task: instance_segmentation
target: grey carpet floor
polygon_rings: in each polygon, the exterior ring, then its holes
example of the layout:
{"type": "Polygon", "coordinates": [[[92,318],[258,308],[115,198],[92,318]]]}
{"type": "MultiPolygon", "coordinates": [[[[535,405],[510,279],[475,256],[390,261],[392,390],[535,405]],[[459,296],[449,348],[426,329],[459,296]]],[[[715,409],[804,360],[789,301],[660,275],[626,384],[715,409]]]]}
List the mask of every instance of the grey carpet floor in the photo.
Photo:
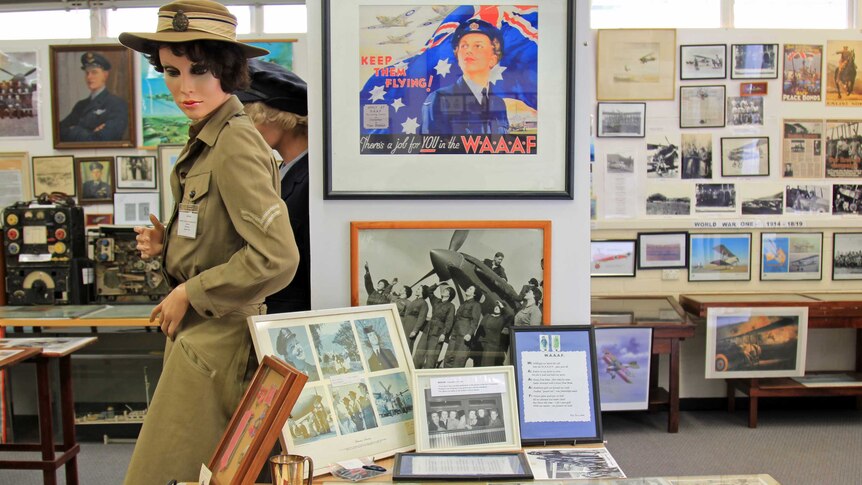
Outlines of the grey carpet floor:
{"type": "MultiPolygon", "coordinates": [[[[666,434],[666,413],[606,413],[603,419],[607,447],[629,477],[751,474],[768,473],[783,485],[831,485],[862,484],[862,412],[847,410],[785,410],[761,410],[758,429],[749,429],[746,425],[746,412],[694,411],[681,413],[680,433],[666,434]]],[[[120,485],[134,446],[129,444],[83,443],[79,461],[80,485],[120,485]]],[[[40,472],[0,470],[0,485],[37,485],[42,483],[40,472]]],[[[7,459],[9,454],[0,454],[0,458],[7,459]]],[[[65,483],[60,472],[60,485],[65,483]]]]}

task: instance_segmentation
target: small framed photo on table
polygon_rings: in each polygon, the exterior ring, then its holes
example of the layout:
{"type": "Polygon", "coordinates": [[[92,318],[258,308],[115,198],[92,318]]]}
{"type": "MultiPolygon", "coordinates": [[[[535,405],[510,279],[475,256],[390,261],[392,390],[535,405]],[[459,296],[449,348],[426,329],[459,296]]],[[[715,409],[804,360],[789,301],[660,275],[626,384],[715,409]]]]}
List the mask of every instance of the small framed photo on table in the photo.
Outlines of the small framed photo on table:
{"type": "Polygon", "coordinates": [[[645,136],[645,119],[646,103],[636,103],[632,102],[624,103],[599,102],[597,105],[597,137],[642,138],[645,136]]]}
{"type": "Polygon", "coordinates": [[[590,245],[591,249],[591,260],[590,265],[591,277],[634,277],[636,273],[636,266],[637,244],[637,240],[593,240],[590,245]]]}
{"type": "Polygon", "coordinates": [[[727,69],[726,56],[727,48],[726,44],[713,44],[709,45],[680,45],[680,80],[723,79],[727,78],[727,69]]]}
{"type": "Polygon", "coordinates": [[[638,269],[659,269],[682,268],[687,267],[688,232],[672,232],[660,233],[638,233],[638,269]]]}
{"type": "Polygon", "coordinates": [[[395,458],[392,481],[412,481],[429,480],[462,481],[515,480],[532,480],[533,474],[526,457],[523,452],[509,452],[505,453],[398,453],[395,458]]]}
{"type": "Polygon", "coordinates": [[[480,451],[508,451],[521,449],[521,441],[517,411],[517,400],[513,369],[509,365],[496,367],[437,369],[419,369],[414,372],[416,450],[420,452],[433,451],[441,452],[480,451]]]}
{"type": "Polygon", "coordinates": [[[157,189],[157,183],[156,156],[117,156],[117,183],[116,187],[119,189],[157,189]]]}
{"type": "Polygon", "coordinates": [[[721,144],[722,177],[769,176],[769,137],[722,137],[721,144]]]}

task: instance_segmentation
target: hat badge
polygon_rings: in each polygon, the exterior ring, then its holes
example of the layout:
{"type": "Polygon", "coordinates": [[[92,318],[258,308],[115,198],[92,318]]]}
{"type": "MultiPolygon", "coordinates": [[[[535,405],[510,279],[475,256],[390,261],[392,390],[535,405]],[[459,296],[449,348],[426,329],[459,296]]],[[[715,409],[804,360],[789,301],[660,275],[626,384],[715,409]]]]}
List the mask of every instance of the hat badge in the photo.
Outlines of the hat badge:
{"type": "Polygon", "coordinates": [[[469,24],[469,28],[471,31],[475,31],[480,30],[480,25],[476,22],[472,22],[474,23],[469,24]]]}
{"type": "Polygon", "coordinates": [[[178,10],[173,18],[172,23],[173,30],[180,32],[185,32],[188,28],[189,24],[189,20],[182,10],[178,10]]]}

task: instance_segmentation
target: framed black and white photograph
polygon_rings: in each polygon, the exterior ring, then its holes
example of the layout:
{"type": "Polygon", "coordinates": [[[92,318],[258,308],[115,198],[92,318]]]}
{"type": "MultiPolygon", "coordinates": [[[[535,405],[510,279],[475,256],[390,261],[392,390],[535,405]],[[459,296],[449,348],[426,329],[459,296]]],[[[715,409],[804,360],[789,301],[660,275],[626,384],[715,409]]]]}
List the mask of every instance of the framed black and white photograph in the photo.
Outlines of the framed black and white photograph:
{"type": "Polygon", "coordinates": [[[668,179],[679,179],[680,171],[680,155],[679,151],[680,141],[680,135],[676,132],[670,133],[652,133],[646,137],[646,156],[647,178],[668,179]]]}
{"type": "Polygon", "coordinates": [[[425,369],[415,370],[414,377],[416,450],[420,452],[433,451],[508,451],[521,449],[521,441],[517,408],[517,394],[512,366],[477,368],[425,369]]]}
{"type": "Polygon", "coordinates": [[[114,157],[109,156],[105,157],[88,157],[75,159],[77,180],[77,190],[79,203],[83,204],[104,203],[112,203],[114,190],[114,179],[113,175],[114,165],[114,157]]]}
{"type": "Polygon", "coordinates": [[[778,44],[732,44],[731,49],[732,56],[731,63],[731,79],[777,79],[778,75],[778,59],[779,51],[778,44]]]}
{"type": "Polygon", "coordinates": [[[740,187],[740,206],[742,215],[782,215],[784,212],[784,186],[776,184],[745,184],[740,187]]]}
{"type": "Polygon", "coordinates": [[[760,281],[779,280],[822,280],[822,253],[823,233],[761,232],[761,241],[760,281]]]}
{"type": "Polygon", "coordinates": [[[160,212],[160,196],[158,192],[116,192],[114,195],[114,220],[117,225],[147,225],[151,224],[149,217],[150,214],[158,215],[160,212]]]}
{"type": "Polygon", "coordinates": [[[42,194],[61,193],[72,196],[76,195],[76,182],[74,162],[74,158],[71,154],[62,156],[36,156],[32,157],[32,168],[33,196],[37,197],[42,194]]]}
{"type": "Polygon", "coordinates": [[[658,269],[681,268],[687,267],[688,232],[651,232],[649,233],[638,233],[638,269],[658,269]]]}
{"type": "Polygon", "coordinates": [[[722,165],[721,172],[723,177],[769,176],[769,137],[722,137],[721,142],[722,165]]]}
{"type": "Polygon", "coordinates": [[[646,189],[645,206],[645,214],[648,216],[659,216],[663,217],[672,216],[687,216],[691,214],[692,200],[692,188],[689,183],[652,181],[647,183],[646,189]]]}
{"type": "Polygon", "coordinates": [[[837,232],[833,234],[833,253],[832,276],[832,280],[858,280],[862,279],[862,233],[839,233],[837,232]]]}
{"type": "Polygon", "coordinates": [[[726,113],[728,126],[751,126],[749,125],[762,126],[764,123],[764,97],[760,96],[731,96],[727,98],[727,104],[726,113]]]}
{"type": "Polygon", "coordinates": [[[590,245],[591,250],[590,271],[591,277],[634,277],[636,273],[637,240],[591,240],[590,245]]]}
{"type": "Polygon", "coordinates": [[[674,96],[676,52],[676,29],[599,29],[597,35],[596,58],[596,99],[602,101],[651,100],[672,100],[674,96]]]}
{"type": "Polygon", "coordinates": [[[833,184],[832,188],[833,196],[833,200],[832,215],[838,215],[857,216],[862,214],[862,185],[856,184],[833,184]]]}
{"type": "Polygon", "coordinates": [[[597,136],[600,137],[640,138],[645,136],[646,103],[622,103],[600,102],[597,105],[597,136]]]}
{"type": "Polygon", "coordinates": [[[828,184],[807,184],[785,185],[785,214],[829,214],[831,210],[831,186],[828,184]]]}
{"type": "Polygon", "coordinates": [[[708,45],[680,45],[680,80],[723,79],[727,78],[727,64],[726,60],[727,48],[726,44],[710,44],[708,45]]]}
{"type": "Polygon", "coordinates": [[[679,123],[679,128],[694,128],[725,127],[725,103],[726,87],[722,84],[712,86],[680,86],[679,123]]]}
{"type": "Polygon", "coordinates": [[[713,142],[711,133],[682,133],[681,138],[682,164],[681,179],[713,179],[713,174],[712,164],[713,158],[713,142]]]}
{"type": "Polygon", "coordinates": [[[117,189],[157,189],[157,181],[156,156],[116,156],[117,164],[116,171],[117,183],[116,185],[117,189]]]}
{"type": "Polygon", "coordinates": [[[735,212],[737,205],[737,197],[735,184],[727,183],[697,183],[695,186],[695,212],[735,212]]]}
{"type": "Polygon", "coordinates": [[[533,474],[524,452],[508,452],[504,453],[397,453],[393,464],[392,481],[478,481],[501,480],[533,480],[533,474]]]}

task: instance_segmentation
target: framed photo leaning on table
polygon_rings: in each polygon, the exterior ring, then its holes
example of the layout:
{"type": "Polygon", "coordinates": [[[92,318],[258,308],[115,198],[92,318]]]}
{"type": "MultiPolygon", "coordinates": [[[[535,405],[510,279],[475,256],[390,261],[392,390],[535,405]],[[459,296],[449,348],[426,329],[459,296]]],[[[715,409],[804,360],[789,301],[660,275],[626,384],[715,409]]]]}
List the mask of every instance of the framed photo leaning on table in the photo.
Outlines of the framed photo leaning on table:
{"type": "Polygon", "coordinates": [[[524,452],[507,452],[505,453],[401,453],[396,455],[392,473],[392,481],[440,480],[455,481],[521,480],[533,480],[533,474],[524,452]]]}

